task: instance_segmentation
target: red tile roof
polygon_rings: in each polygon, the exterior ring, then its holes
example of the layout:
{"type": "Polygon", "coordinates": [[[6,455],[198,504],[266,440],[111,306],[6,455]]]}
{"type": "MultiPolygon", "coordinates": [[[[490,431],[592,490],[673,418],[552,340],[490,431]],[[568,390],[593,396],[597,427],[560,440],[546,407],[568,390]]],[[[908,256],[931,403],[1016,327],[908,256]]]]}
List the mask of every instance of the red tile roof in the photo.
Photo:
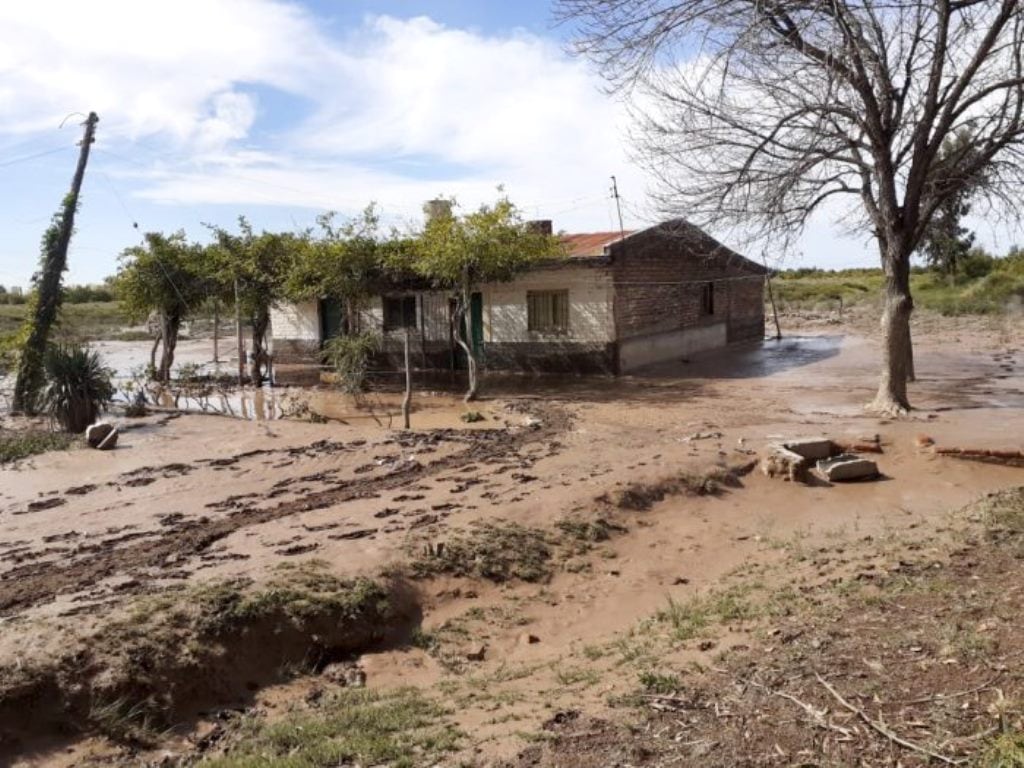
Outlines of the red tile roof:
{"type": "MultiPolygon", "coordinates": [[[[622,232],[614,232],[603,232],[564,234],[559,237],[566,248],[569,258],[578,258],[595,257],[604,255],[605,246],[622,239],[622,232]]],[[[625,235],[629,236],[633,231],[626,230],[625,235]]]]}

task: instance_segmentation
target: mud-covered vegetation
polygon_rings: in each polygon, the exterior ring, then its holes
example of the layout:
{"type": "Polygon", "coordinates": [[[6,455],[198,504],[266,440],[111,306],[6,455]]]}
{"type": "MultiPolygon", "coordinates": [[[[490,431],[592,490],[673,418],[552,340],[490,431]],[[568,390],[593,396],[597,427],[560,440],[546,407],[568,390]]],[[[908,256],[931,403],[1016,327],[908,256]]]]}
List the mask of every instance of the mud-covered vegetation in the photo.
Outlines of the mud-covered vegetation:
{"type": "Polygon", "coordinates": [[[504,521],[475,521],[464,530],[455,532],[445,541],[427,545],[411,562],[411,572],[419,578],[442,574],[483,579],[496,582],[503,582],[515,579],[527,582],[540,582],[548,580],[552,573],[552,542],[549,534],[542,530],[504,521]]]}
{"type": "Polygon", "coordinates": [[[246,696],[254,680],[265,684],[284,678],[292,668],[314,669],[338,656],[362,651],[383,638],[405,615],[396,597],[397,586],[365,578],[346,580],[332,576],[322,563],[280,569],[270,580],[258,586],[242,581],[208,584],[138,599],[59,653],[34,661],[21,660],[0,668],[0,723],[29,732],[44,732],[68,721],[86,732],[98,731],[115,740],[146,745],[155,741],[159,733],[192,706],[230,702],[246,696]]]}
{"type": "Polygon", "coordinates": [[[737,487],[740,482],[739,478],[751,470],[754,464],[746,464],[735,467],[716,467],[700,473],[688,472],[676,473],[651,481],[639,481],[630,483],[601,495],[597,500],[623,510],[644,511],[668,497],[680,495],[701,496],[712,496],[722,494],[726,489],[737,487]]]}

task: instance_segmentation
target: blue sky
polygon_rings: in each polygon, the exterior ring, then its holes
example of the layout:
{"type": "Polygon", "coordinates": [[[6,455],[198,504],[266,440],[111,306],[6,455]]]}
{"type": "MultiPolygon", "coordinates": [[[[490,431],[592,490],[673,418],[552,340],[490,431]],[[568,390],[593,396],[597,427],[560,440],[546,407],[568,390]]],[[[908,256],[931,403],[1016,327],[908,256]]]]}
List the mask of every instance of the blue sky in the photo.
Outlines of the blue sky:
{"type": "MultiPolygon", "coordinates": [[[[608,177],[618,176],[628,228],[655,220],[646,202],[647,177],[629,158],[628,119],[625,106],[605,94],[588,64],[565,53],[565,30],[553,24],[548,1],[371,0],[184,0],[163,4],[110,0],[101,5],[52,1],[0,4],[0,284],[26,285],[37,264],[39,238],[67,188],[74,165],[81,117],[72,113],[95,110],[101,115],[69,261],[69,282],[96,282],[115,271],[119,251],[138,242],[141,231],[185,229],[193,238],[205,238],[204,222],[227,225],[243,213],[260,229],[305,228],[325,209],[352,214],[376,200],[389,223],[417,223],[423,201],[438,194],[453,195],[466,208],[494,198],[499,183],[530,217],[553,218],[557,230],[587,231],[617,228],[608,177]]],[[[869,243],[846,238],[822,221],[810,230],[786,265],[867,266],[877,262],[869,243]]]]}

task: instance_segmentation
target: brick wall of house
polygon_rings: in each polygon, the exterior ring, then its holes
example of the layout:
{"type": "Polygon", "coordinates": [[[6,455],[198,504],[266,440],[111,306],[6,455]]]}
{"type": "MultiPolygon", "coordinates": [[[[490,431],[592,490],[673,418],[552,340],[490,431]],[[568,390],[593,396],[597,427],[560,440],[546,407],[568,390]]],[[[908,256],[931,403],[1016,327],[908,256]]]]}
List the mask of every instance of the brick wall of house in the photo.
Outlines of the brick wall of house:
{"type": "Polygon", "coordinates": [[[615,321],[618,339],[623,339],[705,326],[723,322],[727,324],[729,341],[763,337],[764,316],[763,297],[763,278],[749,262],[697,229],[684,223],[670,223],[642,231],[611,247],[615,293],[615,321]],[[700,306],[703,282],[713,282],[713,314],[703,314],[700,306]]]}

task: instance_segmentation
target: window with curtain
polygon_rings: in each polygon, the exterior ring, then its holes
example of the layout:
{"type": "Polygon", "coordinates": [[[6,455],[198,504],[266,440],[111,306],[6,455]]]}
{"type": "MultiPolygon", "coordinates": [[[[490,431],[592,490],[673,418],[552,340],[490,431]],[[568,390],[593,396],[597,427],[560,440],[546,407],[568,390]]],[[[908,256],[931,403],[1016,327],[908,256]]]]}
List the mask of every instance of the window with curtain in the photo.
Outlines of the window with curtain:
{"type": "Polygon", "coordinates": [[[528,328],[529,332],[554,333],[567,333],[569,329],[569,290],[552,290],[550,291],[527,291],[528,319],[528,328]]]}

